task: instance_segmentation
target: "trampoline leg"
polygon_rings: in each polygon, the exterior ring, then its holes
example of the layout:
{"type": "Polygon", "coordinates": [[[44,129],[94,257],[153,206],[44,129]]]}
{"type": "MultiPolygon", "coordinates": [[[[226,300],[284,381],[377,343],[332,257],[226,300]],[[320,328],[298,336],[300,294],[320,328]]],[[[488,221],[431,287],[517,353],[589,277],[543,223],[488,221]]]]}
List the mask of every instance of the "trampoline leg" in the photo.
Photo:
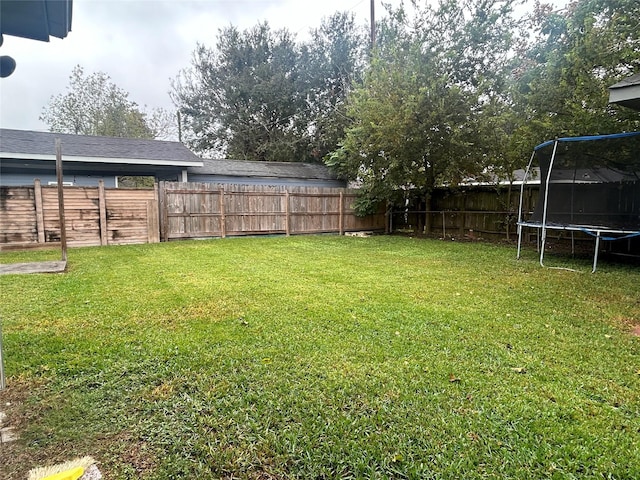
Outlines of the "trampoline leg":
{"type": "Polygon", "coordinates": [[[520,259],[521,247],[521,242],[522,226],[520,225],[518,225],[517,233],[518,233],[517,253],[517,259],[520,259]]]}
{"type": "Polygon", "coordinates": [[[544,262],[544,255],[546,240],[546,229],[542,228],[542,235],[540,249],[540,261],[539,261],[541,266],[544,267],[543,260],[544,262]]]}
{"type": "Polygon", "coordinates": [[[595,273],[597,266],[598,254],[599,250],[600,236],[601,235],[600,231],[598,231],[596,236],[596,240],[593,265],[592,273],[595,273]]]}

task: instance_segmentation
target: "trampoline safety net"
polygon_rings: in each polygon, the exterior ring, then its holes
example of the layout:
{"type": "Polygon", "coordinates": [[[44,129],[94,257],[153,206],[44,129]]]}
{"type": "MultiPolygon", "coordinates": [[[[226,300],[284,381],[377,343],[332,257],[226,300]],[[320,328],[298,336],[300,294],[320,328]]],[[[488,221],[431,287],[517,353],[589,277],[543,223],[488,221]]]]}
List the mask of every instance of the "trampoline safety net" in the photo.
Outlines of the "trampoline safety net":
{"type": "Polygon", "coordinates": [[[605,230],[640,231],[640,132],[601,136],[564,138],[557,141],[546,142],[536,147],[533,160],[539,167],[540,177],[540,192],[536,207],[530,221],[535,222],[543,222],[545,213],[544,203],[546,198],[546,223],[553,225],[570,225],[590,227],[598,227],[605,230]]]}
{"type": "Polygon", "coordinates": [[[601,238],[610,239],[640,235],[640,131],[607,135],[558,138],[536,146],[530,160],[522,186],[522,193],[527,183],[539,182],[540,188],[535,210],[529,215],[522,211],[522,199],[518,218],[519,234],[523,227],[541,228],[543,244],[547,229],[579,230],[594,235],[611,234],[615,236],[601,238]]]}

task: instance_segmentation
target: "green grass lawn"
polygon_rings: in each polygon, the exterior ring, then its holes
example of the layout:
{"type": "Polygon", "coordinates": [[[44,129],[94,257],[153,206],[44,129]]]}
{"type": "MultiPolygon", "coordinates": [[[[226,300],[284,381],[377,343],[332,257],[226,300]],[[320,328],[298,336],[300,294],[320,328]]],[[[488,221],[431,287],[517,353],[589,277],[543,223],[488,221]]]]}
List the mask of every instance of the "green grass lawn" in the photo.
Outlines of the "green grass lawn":
{"type": "MultiPolygon", "coordinates": [[[[514,247],[477,243],[458,243],[387,236],[367,238],[312,236],[283,238],[246,238],[133,246],[71,249],[67,274],[0,276],[0,296],[8,387],[0,396],[0,405],[20,434],[20,441],[0,446],[0,478],[19,478],[32,467],[87,455],[95,456],[106,478],[174,479],[367,478],[640,478],[640,339],[629,333],[640,321],[640,268],[601,262],[596,275],[540,268],[533,250],[516,262],[514,247]]],[[[2,262],[55,258],[55,251],[2,254],[2,262]]],[[[584,272],[591,270],[589,260],[574,263],[584,272]]]]}

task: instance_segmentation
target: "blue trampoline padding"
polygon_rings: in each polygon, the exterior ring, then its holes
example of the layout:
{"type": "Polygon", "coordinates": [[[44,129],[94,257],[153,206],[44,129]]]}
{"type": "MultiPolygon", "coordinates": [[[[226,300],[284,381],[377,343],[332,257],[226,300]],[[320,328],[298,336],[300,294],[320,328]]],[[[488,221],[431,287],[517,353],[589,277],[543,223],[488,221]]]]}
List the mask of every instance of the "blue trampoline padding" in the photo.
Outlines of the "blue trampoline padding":
{"type": "MultiPolygon", "coordinates": [[[[632,238],[638,236],[640,236],[640,232],[636,232],[634,233],[628,234],[621,237],[612,237],[600,236],[600,239],[606,241],[613,241],[627,239],[632,238]]],[[[591,236],[597,237],[597,233],[595,233],[585,228],[580,228],[579,230],[591,236]]]]}
{"type": "Polygon", "coordinates": [[[640,132],[624,132],[622,133],[611,134],[603,135],[583,136],[573,137],[565,137],[547,141],[536,146],[534,149],[536,151],[543,148],[553,144],[557,141],[560,142],[568,142],[591,141],[609,139],[621,138],[635,136],[640,135],[640,132]]]}

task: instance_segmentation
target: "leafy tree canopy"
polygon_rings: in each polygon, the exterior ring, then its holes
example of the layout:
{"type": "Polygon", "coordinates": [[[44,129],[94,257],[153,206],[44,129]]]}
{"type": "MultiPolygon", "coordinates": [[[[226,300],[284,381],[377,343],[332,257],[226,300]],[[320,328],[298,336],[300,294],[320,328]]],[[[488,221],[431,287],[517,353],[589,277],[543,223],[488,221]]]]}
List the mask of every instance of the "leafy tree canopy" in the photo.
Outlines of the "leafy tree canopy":
{"type": "Polygon", "coordinates": [[[329,157],[327,163],[332,166],[345,178],[360,182],[363,194],[357,207],[364,214],[380,201],[392,201],[396,196],[410,193],[424,196],[427,211],[430,205],[430,194],[436,185],[457,183],[466,178],[480,174],[486,170],[489,149],[486,136],[490,107],[503,88],[513,25],[511,14],[512,1],[476,0],[461,2],[454,0],[442,0],[435,6],[421,5],[416,0],[409,3],[414,14],[410,19],[403,7],[391,12],[390,19],[381,26],[381,42],[362,84],[349,98],[348,114],[354,121],[347,129],[342,146],[329,157]]]}
{"type": "Polygon", "coordinates": [[[172,115],[162,109],[156,109],[150,115],[141,110],[137,104],[128,98],[129,94],[114,84],[108,75],[102,72],[85,75],[83,68],[78,65],[72,71],[67,92],[51,98],[49,105],[44,107],[40,119],[46,123],[52,132],[132,138],[166,138],[173,134],[172,115]]]}
{"type": "Polygon", "coordinates": [[[195,150],[207,155],[225,155],[231,158],[255,160],[290,161],[320,161],[324,155],[335,147],[344,130],[343,103],[352,81],[362,66],[363,38],[351,15],[339,13],[323,21],[322,27],[312,31],[310,43],[298,43],[288,30],[273,31],[266,22],[242,32],[233,26],[220,29],[215,48],[199,45],[194,53],[191,68],[184,70],[174,81],[171,95],[183,118],[187,142],[195,150]]]}
{"type": "Polygon", "coordinates": [[[362,185],[361,212],[365,212],[381,201],[392,201],[412,195],[422,199],[428,211],[431,190],[437,185],[453,185],[471,177],[510,178],[513,170],[524,166],[534,145],[555,136],[606,133],[640,129],[640,120],[636,112],[608,104],[608,86],[640,70],[640,3],[635,0],[574,0],[561,9],[536,1],[529,15],[516,20],[512,8],[524,0],[407,0],[398,8],[387,7],[389,16],[377,26],[377,45],[368,57],[366,32],[355,25],[351,15],[336,14],[311,33],[311,41],[300,44],[288,30],[274,31],[265,23],[243,32],[233,26],[220,30],[214,49],[199,45],[194,54],[192,65],[175,80],[171,94],[184,119],[187,140],[196,151],[242,159],[304,161],[323,159],[345,178],[362,185]]]}
{"type": "Polygon", "coordinates": [[[622,79],[640,70],[640,3],[635,0],[581,0],[570,2],[565,9],[557,10],[547,4],[536,2],[533,13],[524,25],[527,32],[527,41],[516,58],[513,96],[514,108],[528,124],[530,136],[540,141],[559,136],[613,133],[640,128],[640,120],[636,111],[608,104],[608,87],[622,79]]]}

